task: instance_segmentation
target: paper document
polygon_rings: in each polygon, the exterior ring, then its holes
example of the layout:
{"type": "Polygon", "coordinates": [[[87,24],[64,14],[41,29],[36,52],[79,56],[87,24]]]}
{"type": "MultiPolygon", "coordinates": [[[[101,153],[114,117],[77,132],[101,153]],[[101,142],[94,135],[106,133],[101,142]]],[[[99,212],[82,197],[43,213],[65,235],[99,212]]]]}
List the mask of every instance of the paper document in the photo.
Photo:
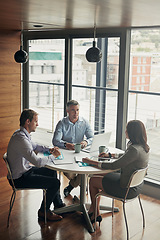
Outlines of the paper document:
{"type": "Polygon", "coordinates": [[[110,161],[110,158],[106,158],[93,156],[89,158],[96,161],[110,161]]]}
{"type": "Polygon", "coordinates": [[[82,157],[79,157],[75,156],[74,159],[76,163],[81,162],[82,162],[82,157]]]}
{"type": "Polygon", "coordinates": [[[73,161],[71,160],[67,160],[63,159],[59,160],[60,159],[56,159],[52,161],[54,162],[53,163],[56,165],[62,165],[69,164],[73,164],[73,161]]]}
{"type": "MultiPolygon", "coordinates": [[[[60,155],[55,159],[64,159],[63,153],[61,151],[61,155],[60,155]]],[[[49,152],[44,152],[44,154],[43,152],[44,156],[48,156],[52,154],[49,152]]]]}

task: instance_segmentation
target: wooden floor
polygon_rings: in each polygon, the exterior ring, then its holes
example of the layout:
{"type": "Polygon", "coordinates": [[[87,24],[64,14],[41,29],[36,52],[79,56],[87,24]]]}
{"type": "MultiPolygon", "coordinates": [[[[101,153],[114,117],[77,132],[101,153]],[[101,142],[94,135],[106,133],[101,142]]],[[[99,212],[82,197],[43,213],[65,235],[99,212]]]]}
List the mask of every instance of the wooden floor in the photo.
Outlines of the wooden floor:
{"type": "MultiPolygon", "coordinates": [[[[54,240],[92,240],[126,240],[126,232],[122,209],[122,204],[118,202],[114,204],[120,208],[120,213],[115,213],[113,219],[111,214],[103,211],[102,214],[103,220],[99,229],[99,226],[96,232],[91,234],[87,231],[83,215],[77,212],[73,213],[68,213],[63,215],[63,220],[59,222],[48,222],[46,227],[42,221],[38,221],[37,214],[42,198],[42,190],[36,190],[17,192],[15,203],[11,215],[9,228],[6,227],[9,205],[10,198],[12,191],[5,177],[0,179],[0,240],[18,240],[22,239],[29,240],[54,240]]],[[[144,208],[146,221],[146,227],[144,231],[142,229],[142,219],[140,210],[138,200],[135,200],[126,204],[126,209],[129,227],[130,239],[135,240],[160,240],[160,201],[146,196],[142,196],[142,203],[144,208]]],[[[69,206],[72,202],[72,197],[75,195],[79,195],[79,188],[74,189],[72,195],[64,199],[65,203],[69,206]]],[[[66,178],[62,175],[61,193],[68,182],[66,178]]],[[[101,203],[111,206],[111,200],[106,198],[102,198],[101,203]]],[[[87,198],[88,202],[90,201],[88,196],[87,198]]]]}

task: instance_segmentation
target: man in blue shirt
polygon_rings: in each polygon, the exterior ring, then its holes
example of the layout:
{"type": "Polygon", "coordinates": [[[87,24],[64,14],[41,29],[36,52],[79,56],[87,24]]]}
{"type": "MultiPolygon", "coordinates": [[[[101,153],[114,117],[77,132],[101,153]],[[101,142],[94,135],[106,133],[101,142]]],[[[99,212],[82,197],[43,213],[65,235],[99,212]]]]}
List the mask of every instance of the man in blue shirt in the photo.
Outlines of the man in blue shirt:
{"type": "MultiPolygon", "coordinates": [[[[61,220],[62,216],[54,214],[50,209],[50,205],[53,203],[55,208],[64,207],[65,205],[62,201],[59,191],[60,186],[60,182],[57,178],[57,172],[50,169],[44,167],[47,163],[51,163],[54,159],[60,155],[60,151],[57,147],[51,148],[46,147],[32,142],[31,138],[30,133],[35,131],[38,125],[38,113],[30,109],[25,109],[22,113],[20,119],[20,129],[14,132],[9,142],[7,150],[7,156],[15,186],[18,188],[33,188],[46,189],[46,202],[47,220],[54,221],[61,220]],[[48,156],[41,156],[37,155],[38,152],[49,152],[52,154],[48,156]]],[[[44,202],[43,200],[41,206],[38,212],[38,217],[44,219],[44,202]]],[[[9,179],[9,181],[12,186],[12,183],[9,179]]]]}
{"type": "MultiPolygon", "coordinates": [[[[82,117],[79,116],[79,104],[78,102],[74,100],[70,100],[67,104],[66,109],[68,116],[59,121],[56,127],[52,141],[53,145],[62,148],[70,150],[74,150],[74,146],[77,142],[81,144],[81,148],[83,148],[92,143],[93,133],[88,121],[82,117]]],[[[81,176],[78,174],[79,175],[74,174],[64,173],[70,180],[69,184],[64,190],[64,195],[67,197],[70,193],[73,188],[77,187],[80,183],[81,176]]]]}

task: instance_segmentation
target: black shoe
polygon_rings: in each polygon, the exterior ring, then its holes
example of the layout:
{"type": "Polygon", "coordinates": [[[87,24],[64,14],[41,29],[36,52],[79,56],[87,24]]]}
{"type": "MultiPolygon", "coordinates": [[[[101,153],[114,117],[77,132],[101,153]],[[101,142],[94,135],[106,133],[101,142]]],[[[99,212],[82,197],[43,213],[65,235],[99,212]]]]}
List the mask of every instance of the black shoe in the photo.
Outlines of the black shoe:
{"type": "Polygon", "coordinates": [[[70,193],[72,191],[73,187],[69,184],[65,189],[64,187],[64,196],[67,197],[70,193]]]}
{"type": "MultiPolygon", "coordinates": [[[[102,218],[100,214],[98,217],[97,215],[96,222],[99,222],[99,227],[102,220],[102,218]]],[[[92,219],[91,222],[92,224],[95,223],[95,219],[92,219]]]]}
{"type": "Polygon", "coordinates": [[[63,203],[61,203],[58,205],[54,206],[54,210],[55,209],[61,208],[66,206],[66,204],[62,202],[63,203]]]}

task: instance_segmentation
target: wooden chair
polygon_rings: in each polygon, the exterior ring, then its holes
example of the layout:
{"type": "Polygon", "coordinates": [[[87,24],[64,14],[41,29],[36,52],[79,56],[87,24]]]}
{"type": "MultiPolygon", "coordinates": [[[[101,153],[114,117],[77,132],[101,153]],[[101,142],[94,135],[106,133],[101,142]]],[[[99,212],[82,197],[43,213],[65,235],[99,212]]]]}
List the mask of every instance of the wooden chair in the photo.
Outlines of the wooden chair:
{"type": "MultiPolygon", "coordinates": [[[[11,213],[14,203],[16,196],[16,192],[22,190],[34,190],[38,188],[16,188],[14,184],[14,180],[13,180],[11,171],[9,163],[7,158],[7,154],[6,152],[3,156],[3,158],[6,164],[8,172],[7,178],[8,180],[10,179],[12,186],[12,190],[13,190],[10,201],[10,205],[8,217],[7,224],[7,229],[9,226],[9,221],[11,213]]],[[[45,221],[45,225],[47,221],[46,214],[46,189],[43,189],[43,193],[44,205],[45,221]]]]}
{"type": "Polygon", "coordinates": [[[126,214],[125,209],[125,203],[129,201],[133,200],[138,197],[139,202],[142,214],[143,220],[143,228],[145,228],[145,222],[144,213],[142,205],[140,198],[140,195],[136,195],[138,196],[131,198],[133,199],[127,199],[128,194],[129,190],[131,187],[135,187],[141,184],[144,180],[145,175],[146,175],[148,167],[145,167],[147,168],[137,170],[134,172],[130,178],[126,191],[125,197],[123,198],[118,197],[114,196],[108,194],[103,191],[99,192],[95,197],[96,197],[96,201],[95,218],[95,223],[94,227],[96,231],[96,227],[97,209],[97,198],[102,195],[103,196],[108,197],[113,199],[112,206],[112,218],[113,216],[114,210],[113,212],[114,206],[114,199],[118,200],[123,202],[123,210],[125,222],[127,234],[127,240],[129,239],[129,232],[128,227],[126,214]]]}

